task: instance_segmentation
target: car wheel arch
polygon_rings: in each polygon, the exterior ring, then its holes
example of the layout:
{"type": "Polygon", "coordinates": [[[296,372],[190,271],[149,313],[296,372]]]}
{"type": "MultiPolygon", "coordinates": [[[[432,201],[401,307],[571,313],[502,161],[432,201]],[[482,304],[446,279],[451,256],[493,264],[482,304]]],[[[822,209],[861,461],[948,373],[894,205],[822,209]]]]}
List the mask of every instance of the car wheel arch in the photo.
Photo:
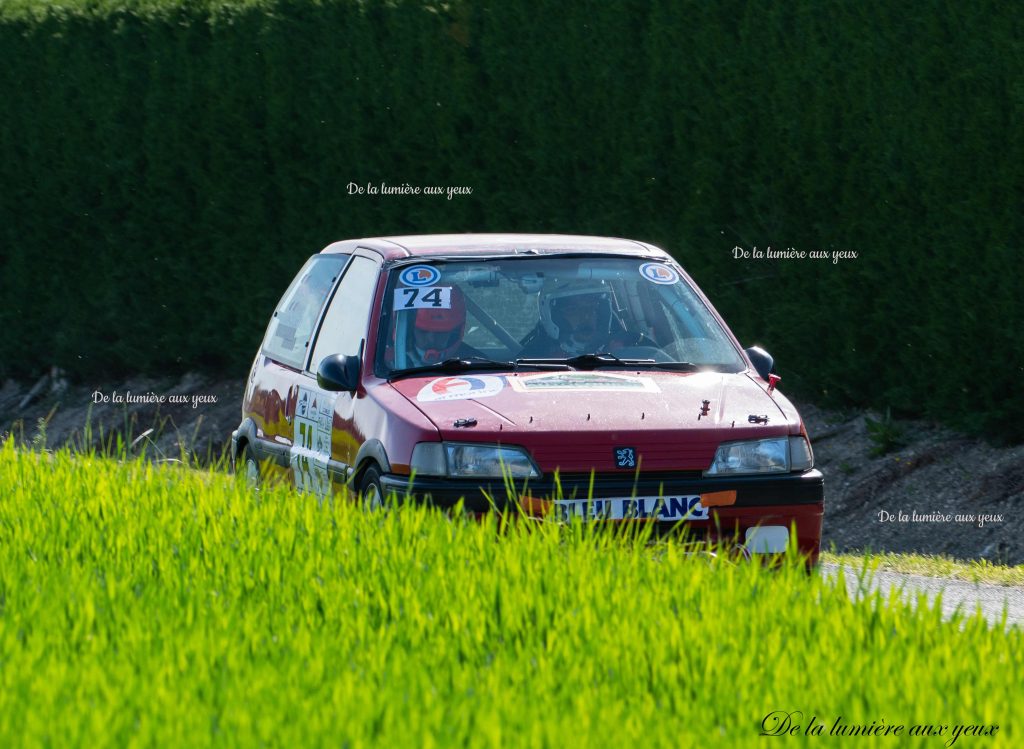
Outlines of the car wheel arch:
{"type": "Polygon", "coordinates": [[[372,464],[376,464],[381,473],[391,473],[391,465],[385,447],[379,439],[374,438],[363,443],[357,452],[353,465],[352,482],[355,486],[367,468],[372,464]]]}
{"type": "Polygon", "coordinates": [[[256,427],[255,423],[251,417],[246,417],[239,426],[237,430],[237,440],[233,457],[235,459],[241,456],[243,449],[256,441],[256,427]]]}

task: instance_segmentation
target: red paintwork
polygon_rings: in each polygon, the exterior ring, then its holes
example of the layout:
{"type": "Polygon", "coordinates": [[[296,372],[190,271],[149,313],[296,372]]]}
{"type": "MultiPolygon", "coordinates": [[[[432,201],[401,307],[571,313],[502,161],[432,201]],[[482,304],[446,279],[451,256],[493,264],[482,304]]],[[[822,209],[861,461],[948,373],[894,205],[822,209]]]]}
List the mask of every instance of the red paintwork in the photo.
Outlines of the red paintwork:
{"type": "Polygon", "coordinates": [[[801,553],[810,555],[809,563],[816,563],[819,553],[823,516],[823,504],[799,505],[773,506],[750,508],[715,508],[710,511],[712,532],[710,538],[725,541],[737,539],[742,543],[746,529],[758,526],[779,525],[790,528],[794,523],[796,527],[797,545],[801,553]]]}
{"type": "MultiPolygon", "coordinates": [[[[443,440],[495,442],[527,446],[543,473],[559,468],[563,473],[596,471],[632,473],[634,469],[616,469],[612,446],[635,446],[645,470],[658,471],[707,469],[721,441],[799,434],[800,421],[790,420],[764,391],[744,374],[644,372],[613,372],[652,380],[661,392],[596,392],[584,390],[559,390],[539,392],[518,392],[508,384],[499,394],[475,400],[419,402],[416,395],[439,376],[403,378],[390,385],[411,401],[436,426],[443,440]],[[747,417],[753,413],[770,415],[768,424],[748,424],[747,417]],[[476,418],[477,426],[457,429],[452,424],[461,418],[476,418]],[[703,399],[710,401],[710,415],[699,417],[703,399]]],[[[505,380],[536,378],[540,373],[508,373],[505,380]]]]}
{"type": "MultiPolygon", "coordinates": [[[[284,416],[294,408],[294,390],[292,386],[298,374],[296,370],[273,361],[261,353],[257,357],[250,375],[250,383],[243,401],[243,419],[250,416],[256,424],[256,437],[270,443],[286,447],[291,445],[292,439],[290,427],[284,416]],[[289,396],[292,402],[288,404],[289,396]]],[[[263,469],[278,478],[285,478],[286,473],[281,467],[270,464],[263,469]]]]}

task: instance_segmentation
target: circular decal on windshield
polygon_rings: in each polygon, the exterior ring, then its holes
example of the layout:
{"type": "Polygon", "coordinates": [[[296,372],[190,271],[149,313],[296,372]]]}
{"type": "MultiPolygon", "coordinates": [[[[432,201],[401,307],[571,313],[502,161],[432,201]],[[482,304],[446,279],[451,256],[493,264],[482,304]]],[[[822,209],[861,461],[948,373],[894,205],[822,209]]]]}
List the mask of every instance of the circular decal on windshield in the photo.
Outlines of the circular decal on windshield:
{"type": "Polygon", "coordinates": [[[653,283],[665,285],[677,283],[679,279],[677,272],[671,267],[662,263],[650,262],[640,266],[640,273],[649,281],[653,283]]]}
{"type": "Polygon", "coordinates": [[[417,265],[404,269],[400,274],[400,280],[407,286],[419,287],[432,285],[440,279],[440,272],[434,267],[427,265],[417,265]]]}
{"type": "Polygon", "coordinates": [[[464,376],[462,377],[447,377],[434,380],[426,384],[417,395],[417,401],[424,402],[474,399],[492,396],[502,391],[505,383],[501,377],[491,376],[464,376]]]}

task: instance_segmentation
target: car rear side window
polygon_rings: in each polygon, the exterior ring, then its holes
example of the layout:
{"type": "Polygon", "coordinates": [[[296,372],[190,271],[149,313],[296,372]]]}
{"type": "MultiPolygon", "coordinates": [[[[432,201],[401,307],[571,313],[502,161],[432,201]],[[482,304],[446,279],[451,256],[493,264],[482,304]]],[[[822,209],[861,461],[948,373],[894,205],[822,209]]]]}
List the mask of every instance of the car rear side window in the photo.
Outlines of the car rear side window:
{"type": "Polygon", "coordinates": [[[275,361],[297,368],[302,368],[317,319],[327,297],[349,256],[342,254],[315,255],[303,266],[282,298],[268,328],[263,347],[263,353],[275,361]]]}
{"type": "Polygon", "coordinates": [[[374,261],[356,255],[345,272],[331,302],[316,340],[313,356],[309,364],[310,370],[315,372],[323,358],[337,354],[356,355],[366,334],[372,300],[377,287],[378,266],[374,261]]]}

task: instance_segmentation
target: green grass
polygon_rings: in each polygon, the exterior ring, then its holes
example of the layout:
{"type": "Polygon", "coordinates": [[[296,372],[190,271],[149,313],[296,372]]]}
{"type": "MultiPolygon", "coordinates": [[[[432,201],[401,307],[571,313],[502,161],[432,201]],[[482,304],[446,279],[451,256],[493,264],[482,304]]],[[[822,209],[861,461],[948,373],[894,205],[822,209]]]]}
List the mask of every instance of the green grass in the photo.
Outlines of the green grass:
{"type": "Polygon", "coordinates": [[[253,493],[223,474],[148,463],[17,450],[9,442],[0,449],[0,746],[203,746],[360,747],[637,746],[866,745],[943,747],[946,738],[872,739],[828,737],[757,738],[767,713],[798,710],[823,722],[905,724],[996,724],[995,737],[960,737],[955,746],[1012,747],[1023,740],[1010,718],[1024,714],[1024,631],[989,626],[978,616],[944,621],[938,608],[873,597],[853,603],[839,584],[803,572],[796,563],[776,571],[684,554],[678,543],[653,543],[550,524],[498,532],[494,518],[479,524],[413,506],[371,515],[340,501],[323,504],[280,487],[253,493]]]}
{"type": "MultiPolygon", "coordinates": [[[[986,560],[971,560],[965,561],[939,555],[885,553],[873,553],[870,558],[872,566],[881,570],[935,577],[950,578],[988,584],[1024,587],[1024,565],[1007,566],[993,563],[986,560]]],[[[860,555],[832,553],[823,553],[820,558],[822,562],[842,565],[859,570],[864,566],[865,557],[860,555]]]]}

